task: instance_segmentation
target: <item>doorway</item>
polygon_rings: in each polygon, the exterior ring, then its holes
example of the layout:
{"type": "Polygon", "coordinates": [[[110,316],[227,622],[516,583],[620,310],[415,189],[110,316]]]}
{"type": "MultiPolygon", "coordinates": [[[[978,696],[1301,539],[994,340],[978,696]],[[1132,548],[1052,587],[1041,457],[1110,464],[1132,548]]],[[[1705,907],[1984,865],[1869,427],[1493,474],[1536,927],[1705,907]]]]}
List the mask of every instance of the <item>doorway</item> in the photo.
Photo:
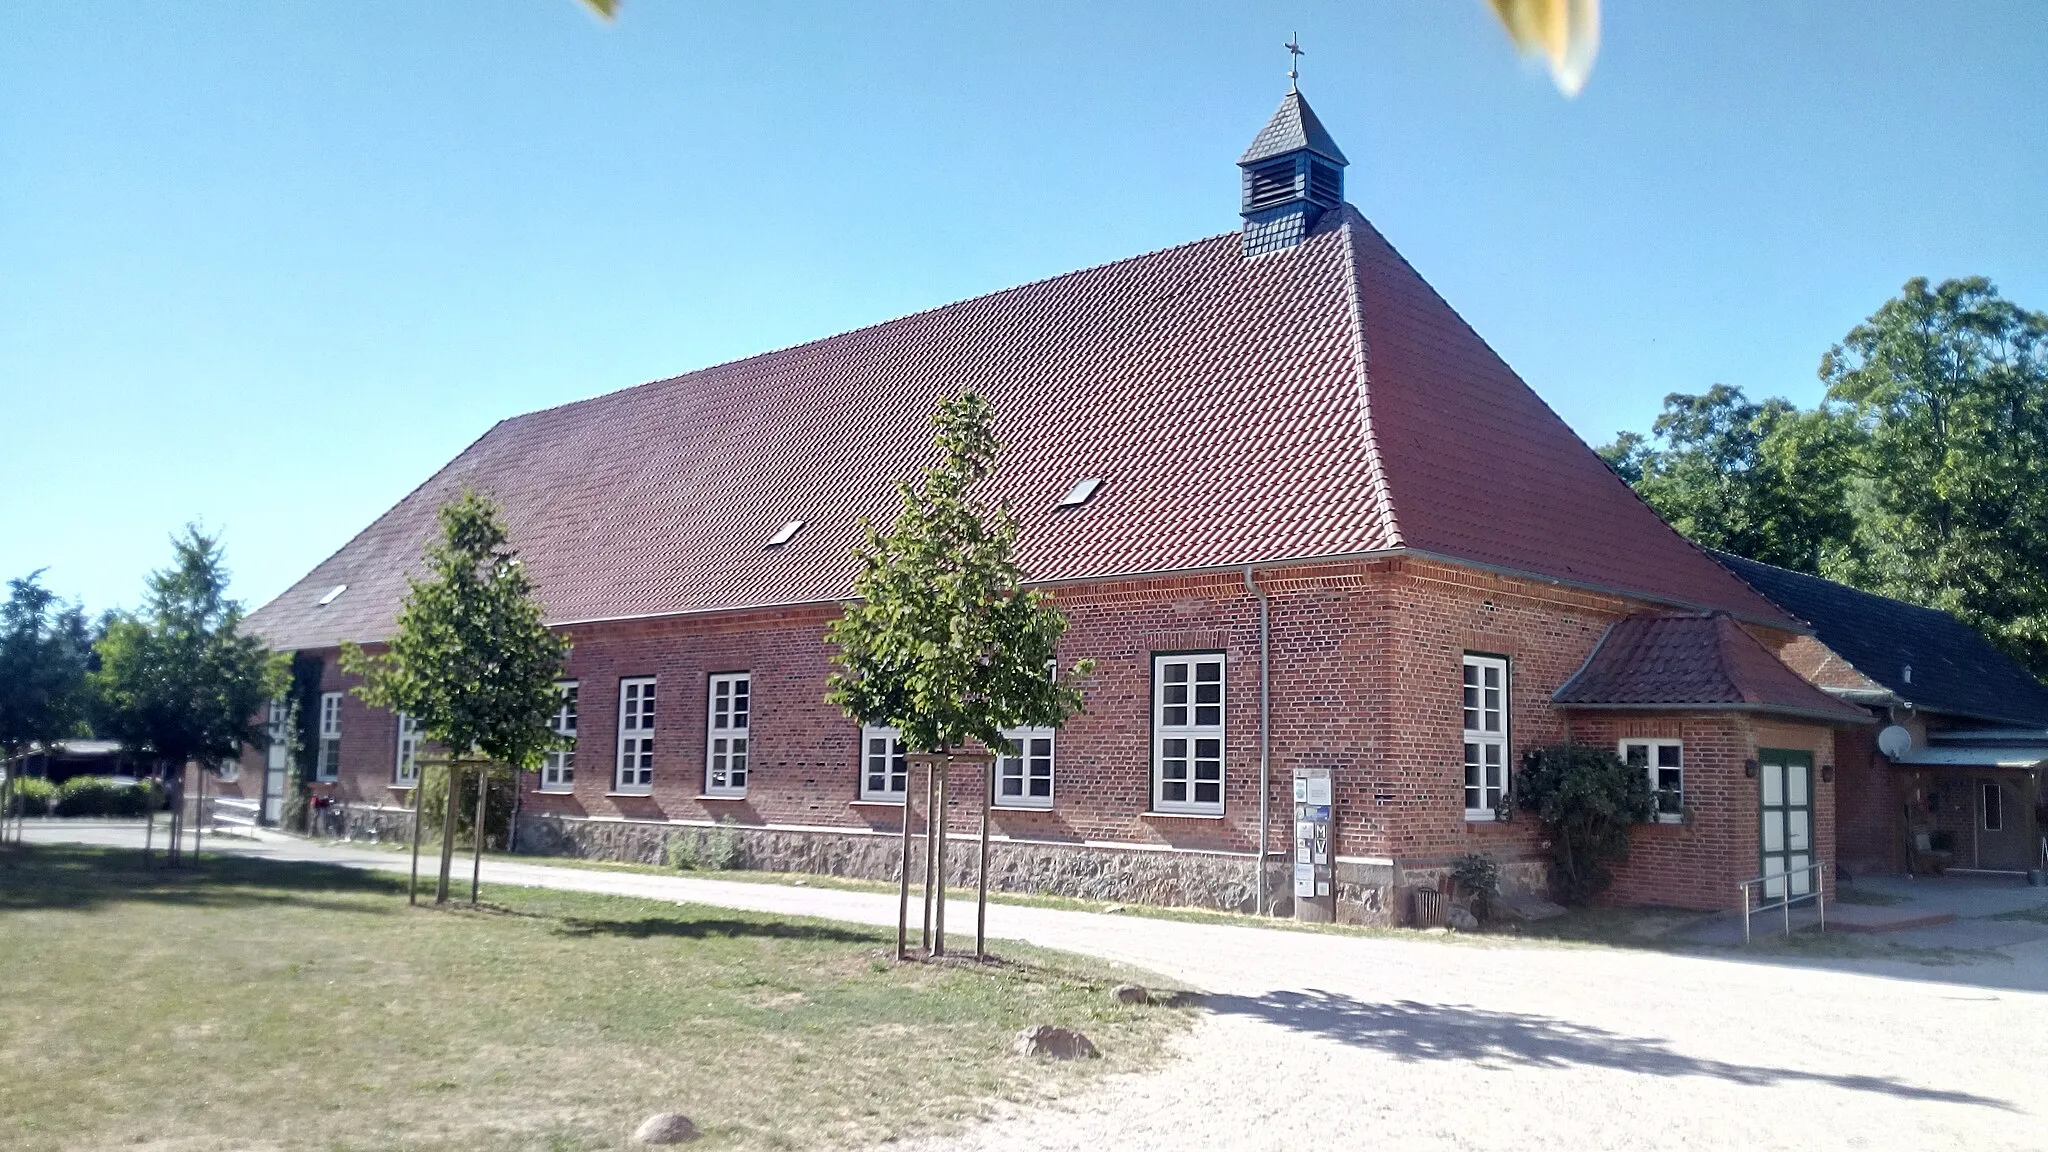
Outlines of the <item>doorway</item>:
{"type": "Polygon", "coordinates": [[[1760,839],[1764,900],[1771,901],[1788,896],[1795,902],[1812,897],[1815,875],[1809,869],[1812,864],[1812,754],[1804,750],[1760,749],[1761,828],[1760,839]]]}
{"type": "Polygon", "coordinates": [[[1975,867],[1986,870],[2023,871],[2031,866],[2029,847],[2031,814],[2024,809],[2025,799],[2017,780],[2003,776],[1983,776],[1972,780],[1975,857],[1975,867]]]}

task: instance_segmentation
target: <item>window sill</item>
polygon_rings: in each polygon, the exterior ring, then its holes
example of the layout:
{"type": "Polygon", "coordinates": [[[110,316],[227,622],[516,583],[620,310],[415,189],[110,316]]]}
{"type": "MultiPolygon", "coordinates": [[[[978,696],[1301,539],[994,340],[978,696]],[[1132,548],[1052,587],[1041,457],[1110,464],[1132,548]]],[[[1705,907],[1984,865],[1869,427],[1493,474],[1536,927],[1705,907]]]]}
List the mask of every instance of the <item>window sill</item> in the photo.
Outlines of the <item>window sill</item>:
{"type": "Polygon", "coordinates": [[[864,798],[849,802],[849,807],[885,807],[894,808],[903,807],[905,802],[903,799],[875,799],[864,798]]]}
{"type": "Polygon", "coordinates": [[[744,791],[734,792],[705,793],[697,795],[693,799],[700,802],[744,802],[749,798],[744,791]]]}
{"type": "Polygon", "coordinates": [[[1657,814],[1649,823],[1664,826],[1683,826],[1685,822],[1683,815],[1669,814],[1657,814]]]}
{"type": "Polygon", "coordinates": [[[417,788],[417,784],[393,784],[387,786],[387,791],[402,792],[409,792],[413,791],[417,788]]]}
{"type": "Polygon", "coordinates": [[[1220,821],[1226,818],[1226,814],[1222,812],[1148,810],[1139,814],[1148,819],[1183,819],[1220,821]]]}
{"type": "Polygon", "coordinates": [[[651,789],[640,791],[609,791],[604,794],[608,797],[623,798],[649,798],[652,794],[651,789]]]}
{"type": "Polygon", "coordinates": [[[549,795],[574,795],[574,787],[538,787],[533,790],[536,794],[549,795]]]}
{"type": "Polygon", "coordinates": [[[1481,812],[1466,810],[1464,817],[1467,824],[1497,824],[1504,823],[1492,810],[1481,812]]]}
{"type": "Polygon", "coordinates": [[[997,803],[991,805],[991,811],[1040,812],[1049,812],[1053,810],[1053,805],[1049,802],[1042,804],[1009,803],[1011,804],[997,803]]]}

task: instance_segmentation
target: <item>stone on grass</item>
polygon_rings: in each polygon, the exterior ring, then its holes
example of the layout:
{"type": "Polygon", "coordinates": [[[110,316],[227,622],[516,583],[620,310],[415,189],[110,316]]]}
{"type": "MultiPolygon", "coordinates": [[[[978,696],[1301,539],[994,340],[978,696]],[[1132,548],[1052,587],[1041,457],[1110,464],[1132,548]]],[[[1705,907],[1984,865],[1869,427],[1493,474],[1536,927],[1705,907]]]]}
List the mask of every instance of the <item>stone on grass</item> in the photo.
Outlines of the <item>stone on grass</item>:
{"type": "Polygon", "coordinates": [[[1479,927],[1479,921],[1469,908],[1454,904],[1447,909],[1446,919],[1448,927],[1460,931],[1476,931],[1479,927]]]}
{"type": "Polygon", "coordinates": [[[1152,1003],[1152,996],[1146,988],[1135,984],[1121,984],[1111,990],[1111,997],[1115,1003],[1122,1005],[1146,1005],[1152,1003]]]}
{"type": "Polygon", "coordinates": [[[1012,1048],[1017,1055],[1031,1057],[1039,1056],[1060,1060],[1099,1057],[1099,1052],[1086,1036],[1076,1031],[1053,1025],[1043,1024],[1020,1031],[1012,1048]]]}
{"type": "Polygon", "coordinates": [[[683,1143],[696,1139],[699,1134],[693,1122],[686,1116],[676,1113],[659,1113],[648,1116],[639,1126],[632,1137],[636,1143],[646,1145],[669,1145],[683,1143]]]}

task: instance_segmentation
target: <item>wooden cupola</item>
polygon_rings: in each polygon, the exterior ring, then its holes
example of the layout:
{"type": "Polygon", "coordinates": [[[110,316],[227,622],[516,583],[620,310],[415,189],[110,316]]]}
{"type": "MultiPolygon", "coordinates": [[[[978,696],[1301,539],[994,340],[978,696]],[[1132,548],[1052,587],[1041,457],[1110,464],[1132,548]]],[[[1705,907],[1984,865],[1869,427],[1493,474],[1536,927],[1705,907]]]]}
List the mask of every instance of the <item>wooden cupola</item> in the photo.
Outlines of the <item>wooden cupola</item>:
{"type": "Polygon", "coordinates": [[[1244,219],[1242,253],[1246,258],[1295,246],[1306,236],[1323,212],[1343,203],[1343,170],[1349,162],[1298,90],[1289,91],[1279,108],[1237,162],[1242,174],[1241,215],[1244,219]]]}

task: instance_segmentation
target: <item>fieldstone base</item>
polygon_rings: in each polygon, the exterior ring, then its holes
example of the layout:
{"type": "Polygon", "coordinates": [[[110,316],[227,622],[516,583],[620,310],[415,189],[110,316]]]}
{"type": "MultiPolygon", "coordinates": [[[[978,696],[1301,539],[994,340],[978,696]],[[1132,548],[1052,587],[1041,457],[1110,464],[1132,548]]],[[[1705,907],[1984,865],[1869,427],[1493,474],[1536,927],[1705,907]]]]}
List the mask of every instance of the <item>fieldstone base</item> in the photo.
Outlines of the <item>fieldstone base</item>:
{"type": "MultiPolygon", "coordinates": [[[[898,880],[902,844],[897,836],[853,831],[765,828],[737,825],[708,826],[521,815],[516,839],[519,852],[664,865],[671,863],[671,846],[695,862],[719,861],[737,869],[802,873],[887,881],[898,880]]],[[[1253,863],[1248,857],[1206,853],[1110,848],[1042,842],[994,840],[990,852],[990,888],[995,891],[1169,906],[1192,906],[1246,912],[1255,910],[1253,863]]],[[[972,839],[953,839],[947,844],[947,885],[970,886],[976,881],[978,843],[972,839]]],[[[1277,916],[1292,913],[1283,865],[1268,865],[1268,888],[1277,916]]],[[[912,876],[922,875],[924,843],[920,835],[912,843],[912,876]]]]}
{"type": "MultiPolygon", "coordinates": [[[[344,840],[365,840],[373,842],[411,842],[413,813],[409,809],[353,804],[340,804],[317,810],[320,833],[344,840]]],[[[439,827],[423,828],[423,841],[439,844],[439,827]]]]}

